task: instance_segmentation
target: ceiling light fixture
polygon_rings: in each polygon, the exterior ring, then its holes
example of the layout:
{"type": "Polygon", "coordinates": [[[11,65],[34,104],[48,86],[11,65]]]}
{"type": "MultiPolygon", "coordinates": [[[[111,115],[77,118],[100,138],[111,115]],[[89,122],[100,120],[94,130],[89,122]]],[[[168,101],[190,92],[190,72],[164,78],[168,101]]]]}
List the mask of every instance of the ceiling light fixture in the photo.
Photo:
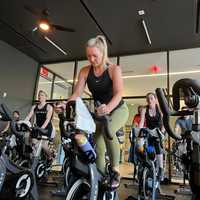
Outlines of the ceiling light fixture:
{"type": "Polygon", "coordinates": [[[41,31],[48,32],[50,31],[50,25],[47,19],[43,19],[39,21],[38,26],[41,31]]]}
{"type": "Polygon", "coordinates": [[[60,47],[54,42],[49,38],[46,36],[44,36],[44,39],[48,41],[50,43],[61,52],[65,55],[67,55],[67,53],[60,47]]]}
{"type": "Polygon", "coordinates": [[[147,39],[149,44],[151,45],[152,44],[148,29],[145,21],[143,17],[145,14],[145,10],[139,10],[138,13],[139,16],[141,16],[142,20],[141,19],[142,25],[143,26],[147,39]]]}
{"type": "Polygon", "coordinates": [[[151,40],[147,27],[146,23],[144,19],[142,19],[142,24],[145,31],[146,36],[150,45],[152,44],[151,40]]]}
{"type": "Polygon", "coordinates": [[[44,23],[40,23],[39,26],[40,29],[44,31],[49,31],[50,27],[48,24],[44,23]]]}

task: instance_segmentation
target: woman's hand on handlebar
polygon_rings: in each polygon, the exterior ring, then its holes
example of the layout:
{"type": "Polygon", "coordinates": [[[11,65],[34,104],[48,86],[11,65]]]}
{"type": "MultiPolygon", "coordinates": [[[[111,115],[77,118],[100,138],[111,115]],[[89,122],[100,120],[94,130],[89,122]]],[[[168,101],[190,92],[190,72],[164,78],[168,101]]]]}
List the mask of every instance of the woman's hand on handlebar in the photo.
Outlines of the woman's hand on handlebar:
{"type": "Polygon", "coordinates": [[[110,111],[107,105],[105,104],[101,104],[100,106],[96,107],[97,115],[100,116],[108,115],[110,112],[110,111]]]}

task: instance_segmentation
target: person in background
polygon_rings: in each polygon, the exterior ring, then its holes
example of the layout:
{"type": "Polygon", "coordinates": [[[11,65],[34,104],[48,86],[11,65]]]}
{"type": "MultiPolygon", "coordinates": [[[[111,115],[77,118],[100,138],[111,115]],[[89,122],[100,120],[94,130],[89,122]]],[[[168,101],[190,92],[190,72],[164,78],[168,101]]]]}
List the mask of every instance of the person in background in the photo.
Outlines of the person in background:
{"type": "MultiPolygon", "coordinates": [[[[187,142],[184,138],[183,140],[176,142],[178,141],[174,141],[174,142],[172,145],[173,149],[177,156],[181,157],[181,158],[184,164],[185,165],[180,164],[180,160],[176,158],[178,157],[176,156],[174,156],[174,163],[178,172],[183,171],[184,173],[184,179],[188,178],[187,177],[187,172],[189,169],[189,165],[187,158],[187,142]]],[[[191,116],[187,115],[188,116],[182,116],[176,119],[175,125],[175,129],[174,129],[176,134],[182,134],[186,132],[187,131],[192,131],[192,127],[193,121],[191,116]]],[[[183,111],[189,109],[186,107],[182,107],[181,110],[183,111]]]]}
{"type": "Polygon", "coordinates": [[[146,127],[152,130],[156,128],[160,129],[162,135],[160,137],[160,142],[156,141],[155,141],[154,145],[157,156],[159,167],[159,177],[161,181],[163,180],[164,176],[164,169],[163,152],[162,141],[164,137],[164,136],[162,133],[164,132],[164,128],[162,119],[162,115],[159,109],[159,108],[156,95],[153,93],[148,93],[146,96],[147,106],[142,109],[141,114],[141,120],[139,124],[139,128],[142,128],[146,126],[146,127]],[[146,122],[146,125],[145,124],[146,122]]]}
{"type": "MultiPolygon", "coordinates": [[[[134,116],[133,121],[132,123],[133,127],[139,127],[139,124],[141,120],[141,112],[144,106],[140,105],[138,107],[138,113],[134,116]]],[[[144,128],[146,125],[144,121],[144,123],[144,128]]]]}
{"type": "MultiPolygon", "coordinates": [[[[135,128],[138,128],[141,120],[141,115],[142,109],[145,107],[141,105],[139,105],[137,109],[138,111],[138,112],[134,117],[132,123],[132,127],[133,127],[131,132],[129,136],[130,141],[131,145],[129,151],[129,160],[128,158],[129,162],[130,162],[134,164],[134,172],[133,176],[134,180],[136,179],[137,169],[137,160],[135,152],[135,147],[136,135],[135,137],[134,133],[133,129],[135,128]]],[[[145,121],[144,123],[144,127],[146,127],[145,121]]]]}
{"type": "MultiPolygon", "coordinates": [[[[53,126],[51,121],[53,114],[53,107],[49,104],[46,102],[47,96],[46,92],[45,92],[42,90],[40,90],[38,94],[38,98],[39,102],[38,104],[32,106],[31,110],[25,119],[25,121],[30,121],[33,116],[35,116],[36,121],[35,122],[36,126],[41,127],[39,128],[47,129],[48,132],[47,135],[50,139],[53,130],[53,126]]],[[[48,157],[48,161],[52,161],[53,157],[51,156],[53,156],[48,146],[48,142],[49,141],[46,140],[42,141],[42,147],[48,157]]],[[[33,144],[37,145],[39,141],[37,139],[33,138],[32,141],[33,144]]]]}
{"type": "MultiPolygon", "coordinates": [[[[177,119],[175,123],[175,132],[176,134],[180,134],[185,132],[187,131],[191,131],[192,129],[192,117],[190,116],[182,116],[178,118],[177,119]]],[[[181,111],[182,109],[182,111],[187,110],[187,107],[182,107],[181,111]]]]}
{"type": "Polygon", "coordinates": [[[155,94],[153,93],[148,93],[146,96],[147,105],[142,108],[141,115],[141,119],[139,124],[139,128],[143,128],[146,124],[146,127],[152,130],[153,129],[158,128],[163,131],[164,131],[164,129],[162,121],[162,115],[159,109],[158,103],[157,102],[157,98],[155,94]]]}
{"type": "Polygon", "coordinates": [[[20,115],[19,111],[15,110],[14,112],[13,110],[13,117],[14,121],[19,121],[20,119],[20,115]]]}

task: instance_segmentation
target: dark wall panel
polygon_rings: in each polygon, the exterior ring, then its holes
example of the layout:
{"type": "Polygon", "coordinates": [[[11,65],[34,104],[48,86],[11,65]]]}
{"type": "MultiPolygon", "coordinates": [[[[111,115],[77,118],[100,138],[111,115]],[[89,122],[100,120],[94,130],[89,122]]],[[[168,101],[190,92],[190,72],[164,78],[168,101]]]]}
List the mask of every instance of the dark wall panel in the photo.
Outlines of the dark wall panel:
{"type": "Polygon", "coordinates": [[[2,98],[2,92],[6,92],[8,96],[4,99],[0,98],[1,103],[3,101],[9,106],[11,110],[17,109],[21,112],[23,116],[28,112],[32,103],[32,99],[34,94],[35,84],[37,75],[38,67],[38,63],[34,60],[6,43],[0,40],[0,93],[2,98]]]}

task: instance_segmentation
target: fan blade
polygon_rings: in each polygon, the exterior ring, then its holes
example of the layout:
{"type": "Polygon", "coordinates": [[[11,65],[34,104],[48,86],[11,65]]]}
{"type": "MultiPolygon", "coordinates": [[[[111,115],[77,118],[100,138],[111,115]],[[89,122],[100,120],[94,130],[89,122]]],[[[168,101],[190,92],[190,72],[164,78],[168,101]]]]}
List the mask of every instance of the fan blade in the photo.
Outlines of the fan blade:
{"type": "Polygon", "coordinates": [[[42,15],[41,11],[30,6],[26,5],[24,7],[25,11],[26,10],[32,14],[36,16],[37,16],[41,17],[41,13],[42,15]]]}
{"type": "Polygon", "coordinates": [[[38,30],[38,27],[35,27],[31,29],[32,30],[27,31],[24,33],[25,37],[29,36],[34,33],[38,30]]]}
{"type": "Polygon", "coordinates": [[[75,30],[70,28],[64,27],[60,25],[51,24],[50,26],[51,26],[56,29],[60,31],[73,32],[75,32],[75,30]]]}

